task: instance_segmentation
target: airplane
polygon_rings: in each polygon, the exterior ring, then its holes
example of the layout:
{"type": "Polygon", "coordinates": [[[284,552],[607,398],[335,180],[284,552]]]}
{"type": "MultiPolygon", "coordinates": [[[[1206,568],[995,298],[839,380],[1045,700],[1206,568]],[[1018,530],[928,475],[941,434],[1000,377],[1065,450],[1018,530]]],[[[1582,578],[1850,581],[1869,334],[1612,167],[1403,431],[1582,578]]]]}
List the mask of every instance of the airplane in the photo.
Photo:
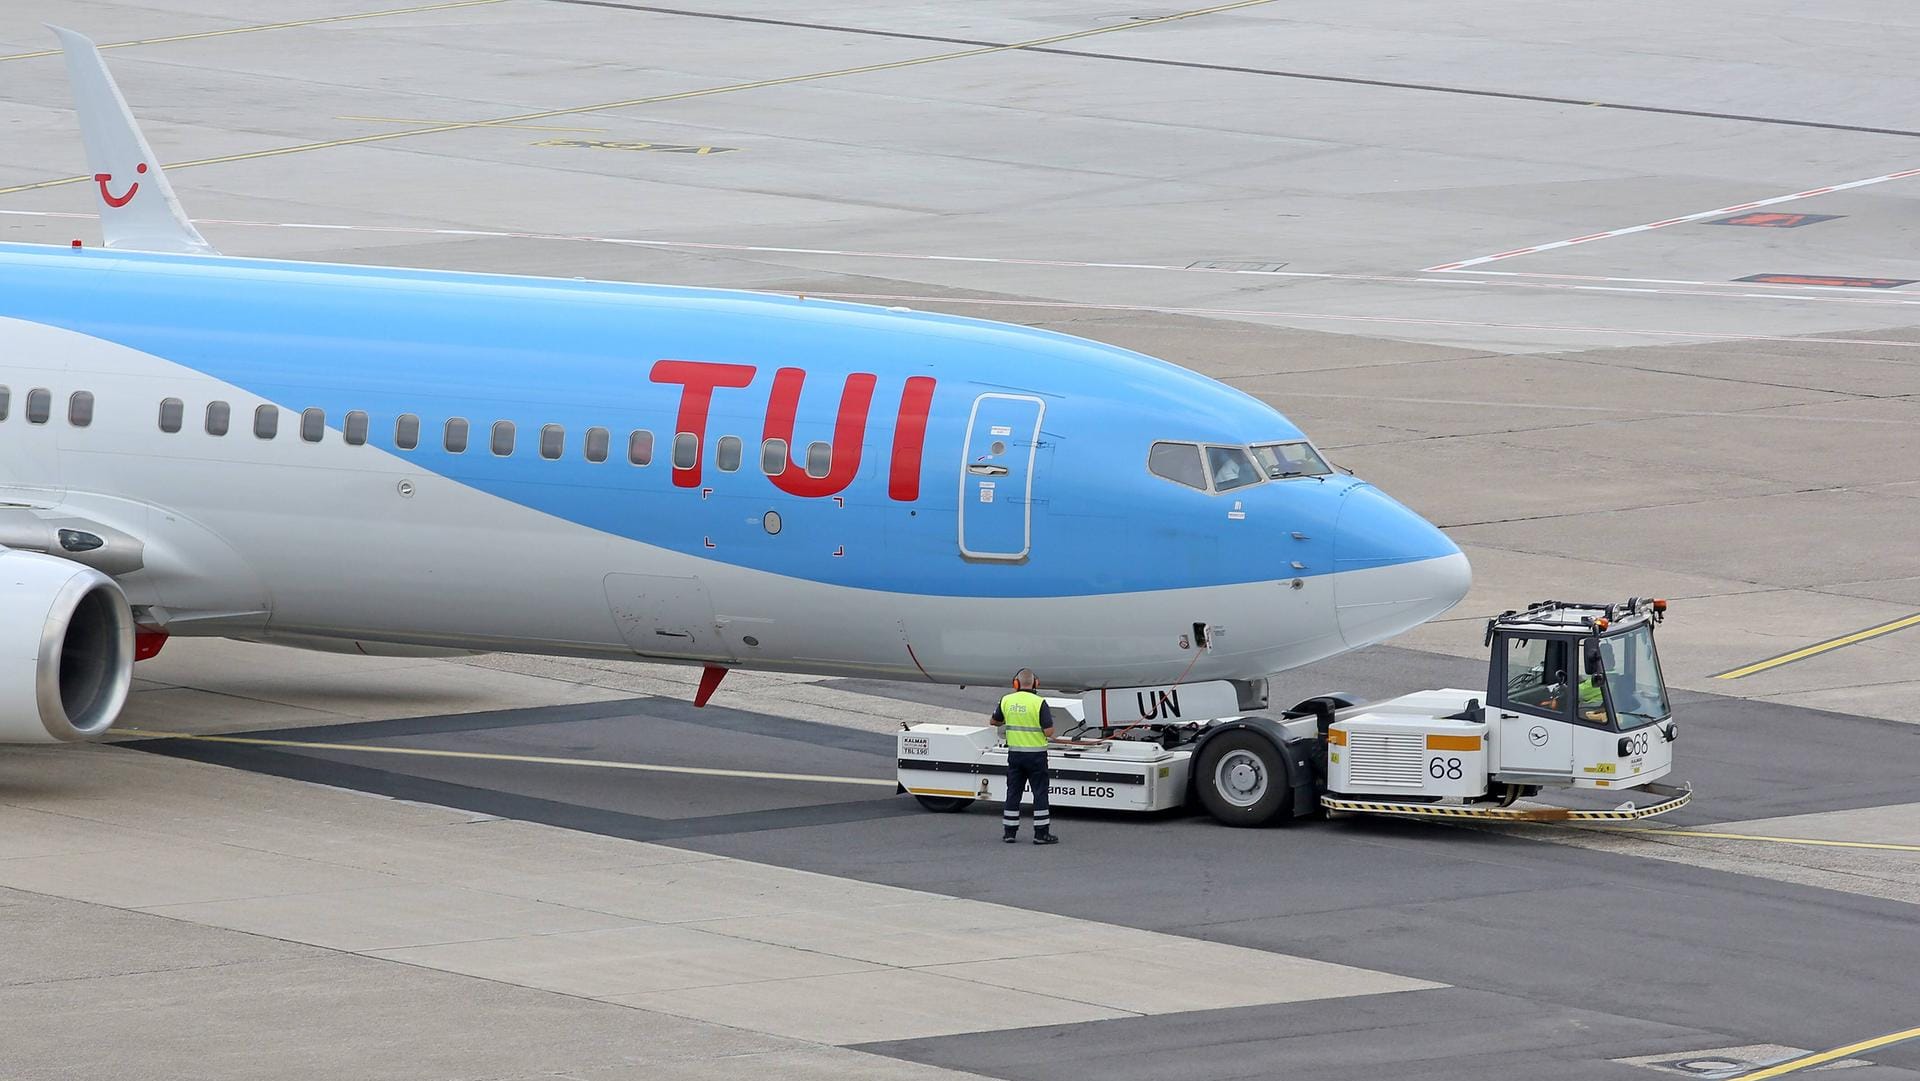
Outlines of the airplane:
{"type": "Polygon", "coordinates": [[[1371,485],[1332,468],[1298,427],[1264,401],[1166,361],[1064,334],[942,314],[728,290],[240,258],[218,253],[194,228],[91,41],[55,27],[66,53],[106,247],[0,244],[0,743],[66,742],[105,735],[126,702],[133,667],[173,636],[213,636],[376,655],[428,656],[487,651],[650,660],[701,666],[697,705],[735,668],[991,686],[1026,666],[1063,691],[1220,681],[1257,691],[1271,675],[1394,636],[1456,605],[1471,582],[1467,559],[1441,531],[1371,485]]]}

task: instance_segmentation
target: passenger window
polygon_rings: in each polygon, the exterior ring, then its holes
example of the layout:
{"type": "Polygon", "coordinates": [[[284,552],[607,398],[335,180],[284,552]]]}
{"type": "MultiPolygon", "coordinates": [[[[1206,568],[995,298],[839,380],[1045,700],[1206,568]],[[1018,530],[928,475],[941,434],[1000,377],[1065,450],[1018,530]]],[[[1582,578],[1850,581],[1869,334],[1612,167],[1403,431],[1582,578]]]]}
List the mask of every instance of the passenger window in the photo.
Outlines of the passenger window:
{"type": "Polygon", "coordinates": [[[598,463],[608,460],[610,449],[610,433],[606,428],[592,427],[585,432],[584,453],[588,461],[598,463]]]}
{"type": "Polygon", "coordinates": [[[51,397],[49,390],[36,388],[29,391],[27,397],[26,418],[30,424],[45,424],[50,417],[51,397]]]}
{"type": "Polygon", "coordinates": [[[830,443],[823,441],[816,441],[808,445],[805,472],[809,477],[822,478],[828,476],[831,471],[832,447],[830,443]]]}
{"type": "Polygon", "coordinates": [[[628,455],[630,463],[636,466],[646,466],[650,464],[653,453],[653,436],[651,432],[643,430],[636,430],[631,433],[629,438],[628,455]]]}
{"type": "Polygon", "coordinates": [[[761,464],[764,473],[769,476],[778,476],[784,473],[790,464],[790,451],[788,442],[784,439],[770,438],[763,442],[761,464]]]}
{"type": "Polygon", "coordinates": [[[317,408],[309,408],[302,411],[300,433],[303,440],[310,443],[317,443],[322,440],[325,429],[325,419],[324,410],[317,408]]]}
{"type": "Polygon", "coordinates": [[[343,429],[343,440],[350,445],[364,445],[367,441],[369,429],[369,420],[367,412],[355,410],[345,414],[343,429]]]}
{"type": "Polygon", "coordinates": [[[277,407],[270,405],[263,405],[256,408],[253,427],[254,433],[259,439],[270,440],[277,436],[279,413],[277,407]]]}
{"type": "Polygon", "coordinates": [[[498,421],[493,424],[491,431],[491,450],[494,455],[504,457],[512,455],[515,444],[515,427],[512,421],[498,421]]]}
{"type": "Polygon", "coordinates": [[[6,420],[9,412],[10,404],[10,388],[0,384],[0,421],[6,420]]]}
{"type": "Polygon", "coordinates": [[[463,418],[451,418],[445,423],[443,446],[448,453],[458,454],[463,453],[468,449],[470,429],[469,422],[463,418]]]}
{"type": "Polygon", "coordinates": [[[698,461],[699,437],[691,433],[680,433],[675,436],[672,452],[672,464],[675,469],[685,470],[694,468],[698,461]]]}
{"type": "Polygon", "coordinates": [[[1211,474],[1215,491],[1224,492],[1260,482],[1263,478],[1255,469],[1252,459],[1246,449],[1240,447],[1208,446],[1206,450],[1207,463],[1211,474]]]}
{"type": "Polygon", "coordinates": [[[230,432],[231,408],[228,402],[220,401],[211,401],[207,407],[205,417],[205,432],[212,436],[225,436],[230,432]]]}
{"type": "Polygon", "coordinates": [[[397,448],[403,450],[412,450],[417,449],[421,424],[418,416],[413,414],[402,414],[396,418],[394,442],[397,448]]]}
{"type": "Polygon", "coordinates": [[[716,465],[722,472],[733,472],[739,469],[743,455],[743,441],[737,436],[723,436],[717,442],[716,465]]]}
{"type": "Polygon", "coordinates": [[[184,403],[178,398],[166,398],[160,403],[159,416],[159,427],[161,431],[171,434],[180,432],[183,426],[184,414],[184,403]]]}
{"type": "Polygon", "coordinates": [[[1199,447],[1194,444],[1170,442],[1156,442],[1151,447],[1149,457],[1149,470],[1153,475],[1204,491],[1207,486],[1199,447]]]}
{"type": "Polygon", "coordinates": [[[91,392],[77,391],[70,395],[68,414],[69,423],[75,427],[89,427],[93,418],[95,399],[91,392]]]}
{"type": "Polygon", "coordinates": [[[557,460],[564,454],[564,426],[552,424],[542,426],[540,437],[540,453],[543,458],[550,460],[557,460]]]}

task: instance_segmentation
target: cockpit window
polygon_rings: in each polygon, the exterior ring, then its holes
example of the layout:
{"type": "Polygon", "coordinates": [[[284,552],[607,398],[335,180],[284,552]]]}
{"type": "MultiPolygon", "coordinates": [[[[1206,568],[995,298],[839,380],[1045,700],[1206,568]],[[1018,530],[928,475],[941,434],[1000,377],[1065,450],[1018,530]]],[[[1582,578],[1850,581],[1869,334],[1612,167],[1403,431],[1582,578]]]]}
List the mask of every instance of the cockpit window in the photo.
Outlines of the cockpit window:
{"type": "Polygon", "coordinates": [[[1316,451],[1306,442],[1255,445],[1252,449],[1255,457],[1265,476],[1271,480],[1303,476],[1317,476],[1330,474],[1332,470],[1316,451]]]}
{"type": "Polygon", "coordinates": [[[1156,476],[1203,491],[1208,487],[1202,463],[1200,449],[1196,444],[1169,442],[1156,442],[1151,446],[1148,463],[1150,472],[1156,476]]]}
{"type": "Polygon", "coordinates": [[[1260,482],[1264,477],[1255,470],[1253,460],[1244,447],[1208,446],[1206,450],[1207,465],[1216,491],[1224,492],[1260,482]]]}

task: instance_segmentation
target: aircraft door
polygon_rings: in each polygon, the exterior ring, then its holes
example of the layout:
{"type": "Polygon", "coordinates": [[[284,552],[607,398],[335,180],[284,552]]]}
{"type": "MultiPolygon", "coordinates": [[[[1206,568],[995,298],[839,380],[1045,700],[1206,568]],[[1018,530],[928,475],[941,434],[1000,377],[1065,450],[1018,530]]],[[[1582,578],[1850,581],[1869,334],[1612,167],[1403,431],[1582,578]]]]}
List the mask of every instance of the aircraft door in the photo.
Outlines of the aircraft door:
{"type": "Polygon", "coordinates": [[[1045,404],[1034,396],[991,393],[977,397],[970,417],[960,484],[959,517],[959,547],[962,557],[973,560],[1019,562],[1030,553],[1034,471],[1045,404]]]}

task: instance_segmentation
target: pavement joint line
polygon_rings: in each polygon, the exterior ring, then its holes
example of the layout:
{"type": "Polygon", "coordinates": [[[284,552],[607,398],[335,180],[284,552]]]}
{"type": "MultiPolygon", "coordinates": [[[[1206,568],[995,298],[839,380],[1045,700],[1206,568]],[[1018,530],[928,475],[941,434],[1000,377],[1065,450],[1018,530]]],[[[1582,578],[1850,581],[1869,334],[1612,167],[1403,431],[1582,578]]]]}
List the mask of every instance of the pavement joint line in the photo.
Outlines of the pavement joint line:
{"type": "MultiPolygon", "coordinates": [[[[419,136],[483,128],[505,127],[553,118],[695,99],[742,91],[808,83],[834,78],[915,67],[939,62],[1004,53],[1274,3],[1279,0],[1234,0],[1230,2],[1142,20],[1080,30],[1012,43],[960,50],[899,60],[586,105],[536,111],[480,121],[446,123],[163,164],[170,171],[203,166],[248,161],[349,146],[375,144],[419,136]]],[[[1,188],[0,196],[91,181],[90,173],[1,188]]],[[[455,0],[462,3],[494,2],[490,0],[455,0]]]]}
{"type": "Polygon", "coordinates": [[[1509,250],[1490,255],[1426,267],[1422,272],[1447,272],[1524,255],[1558,249],[1603,239],[1649,231],[1704,219],[1892,181],[1920,175],[1920,169],[1908,169],[1890,173],[1706,211],[1702,211],[1644,224],[1587,234],[1570,239],[1509,250]]]}
{"type": "Polygon", "coordinates": [[[1739,679],[1899,631],[1920,624],[1920,614],[1915,614],[1825,641],[1716,674],[1712,678],[1718,680],[1739,679]]]}
{"type": "Polygon", "coordinates": [[[1920,1026],[1861,1041],[1840,1047],[1797,1057],[1759,1070],[1728,1078],[1727,1081],[1763,1081],[1806,1070],[1865,1052],[1920,1038],[1920,1026]]]}
{"type": "Polygon", "coordinates": [[[341,743],[249,737],[204,735],[134,728],[120,728],[119,733],[156,738],[300,750],[322,750],[421,757],[610,769],[703,776],[897,788],[896,779],[757,771],[625,762],[621,761],[341,743]]]}
{"type": "MultiPolygon", "coordinates": [[[[1180,60],[1171,58],[1039,48],[1032,51],[1053,55],[1366,87],[1404,90],[1546,104],[1827,130],[1912,137],[1920,134],[1914,130],[1851,125],[1785,118],[1552,96],[1500,90],[1452,86],[1180,60]]],[[[552,2],[633,12],[652,13],[899,39],[975,45],[994,44],[983,40],[875,28],[847,26],[740,14],[690,10],[603,0],[548,0],[552,2]]]]}
{"type": "MultiPolygon", "coordinates": [[[[287,29],[496,4],[505,0],[452,0],[447,2],[419,6],[304,19],[276,23],[235,27],[218,30],[131,40],[97,45],[103,51],[148,45],[165,44],[276,30],[287,29]]],[[[38,58],[59,55],[60,50],[56,48],[0,56],[0,62],[38,58]]]]}

